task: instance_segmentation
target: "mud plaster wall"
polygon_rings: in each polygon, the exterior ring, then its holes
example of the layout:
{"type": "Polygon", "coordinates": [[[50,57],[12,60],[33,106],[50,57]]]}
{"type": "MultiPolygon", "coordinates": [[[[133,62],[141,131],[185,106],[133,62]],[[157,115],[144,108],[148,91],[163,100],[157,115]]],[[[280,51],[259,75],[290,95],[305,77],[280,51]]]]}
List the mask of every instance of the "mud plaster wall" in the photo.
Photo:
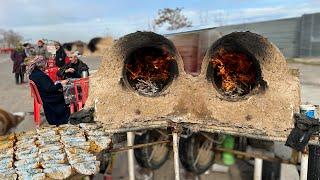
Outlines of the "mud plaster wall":
{"type": "Polygon", "coordinates": [[[165,118],[181,122],[200,123],[205,123],[216,128],[223,127],[229,127],[253,129],[267,135],[275,135],[275,133],[283,133],[292,127],[292,112],[298,112],[298,107],[300,103],[300,95],[299,78],[291,73],[286,64],[285,59],[278,49],[266,39],[256,34],[247,32],[243,33],[235,33],[231,34],[231,38],[240,43],[244,43],[243,47],[256,56],[261,63],[261,67],[263,79],[268,83],[268,88],[266,92],[253,95],[245,100],[241,100],[236,102],[232,102],[221,99],[220,95],[210,82],[206,78],[206,69],[212,53],[209,49],[203,62],[200,75],[196,77],[184,73],[182,60],[172,42],[159,35],[148,32],[137,32],[128,35],[118,40],[109,51],[104,54],[102,64],[98,72],[90,78],[90,91],[87,106],[93,106],[95,100],[98,100],[96,116],[98,121],[100,121],[111,124],[112,128],[118,128],[134,121],[139,121],[152,120],[147,122],[151,124],[153,119],[165,118]],[[165,90],[161,96],[152,98],[139,95],[128,88],[123,87],[120,83],[122,76],[123,63],[127,55],[133,50],[138,47],[151,44],[160,45],[173,53],[175,53],[179,68],[179,76],[175,78],[172,84],[165,90]]]}

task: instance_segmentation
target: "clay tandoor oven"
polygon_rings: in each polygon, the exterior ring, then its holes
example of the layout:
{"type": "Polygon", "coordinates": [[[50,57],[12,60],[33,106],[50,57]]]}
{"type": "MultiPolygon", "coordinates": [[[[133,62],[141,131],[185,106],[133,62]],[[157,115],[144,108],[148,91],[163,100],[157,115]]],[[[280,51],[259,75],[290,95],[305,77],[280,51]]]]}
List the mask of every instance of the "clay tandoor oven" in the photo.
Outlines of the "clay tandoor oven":
{"type": "Polygon", "coordinates": [[[132,126],[149,126],[173,121],[191,125],[194,129],[201,128],[210,129],[214,131],[226,131],[254,133],[259,135],[282,136],[286,135],[293,125],[292,120],[293,113],[298,111],[298,107],[300,103],[300,91],[298,73],[288,69],[285,59],[277,47],[260,35],[248,32],[236,32],[222,37],[213,43],[207,51],[202,63],[200,75],[195,76],[185,73],[183,60],[173,42],[160,35],[150,32],[137,32],[125,36],[116,41],[111,48],[104,55],[102,64],[98,71],[91,78],[91,86],[87,106],[97,105],[96,120],[110,124],[110,128],[118,128],[132,126]]]}

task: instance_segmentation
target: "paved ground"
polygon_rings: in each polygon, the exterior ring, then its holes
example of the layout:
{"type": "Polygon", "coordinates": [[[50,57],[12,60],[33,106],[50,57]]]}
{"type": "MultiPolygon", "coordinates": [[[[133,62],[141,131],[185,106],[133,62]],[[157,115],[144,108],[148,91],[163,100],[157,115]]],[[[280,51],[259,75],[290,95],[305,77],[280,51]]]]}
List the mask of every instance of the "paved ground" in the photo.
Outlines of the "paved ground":
{"type": "MultiPolygon", "coordinates": [[[[12,72],[12,63],[9,59],[9,55],[1,55],[0,53],[0,79],[1,77],[0,86],[0,100],[1,98],[0,104],[0,108],[4,109],[10,112],[16,112],[20,111],[27,112],[32,112],[33,110],[33,102],[30,93],[29,85],[26,83],[27,84],[17,85],[15,84],[14,75],[12,72]]],[[[90,69],[91,70],[96,70],[98,67],[100,63],[100,58],[90,57],[91,58],[86,58],[85,61],[88,65],[90,69]]]]}
{"type": "MultiPolygon", "coordinates": [[[[15,85],[14,75],[12,72],[12,63],[10,59],[9,60],[9,55],[0,54],[0,79],[1,77],[0,86],[0,108],[10,112],[33,112],[33,99],[31,98],[30,91],[28,83],[20,85],[15,85]]],[[[35,127],[32,120],[32,116],[29,114],[26,120],[21,123],[17,128],[17,131],[22,131],[32,129],[35,127]]],[[[89,65],[90,70],[96,70],[100,63],[100,58],[92,57],[83,60],[89,65]]],[[[25,78],[27,82],[27,77],[25,77],[25,78]]]]}
{"type": "Polygon", "coordinates": [[[26,84],[18,85],[18,86],[15,84],[14,75],[12,72],[12,62],[8,60],[8,56],[0,55],[0,75],[1,79],[0,86],[0,92],[1,90],[0,97],[1,101],[0,102],[0,108],[4,109],[11,112],[21,111],[25,112],[29,112],[33,110],[32,101],[31,97],[30,96],[29,86],[26,84]]]}
{"type": "Polygon", "coordinates": [[[299,63],[289,63],[289,68],[299,69],[300,73],[301,91],[301,97],[302,103],[308,103],[320,105],[320,65],[305,64],[299,63]]]}
{"type": "MultiPolygon", "coordinates": [[[[0,79],[1,77],[0,86],[0,108],[4,109],[10,112],[33,112],[33,101],[30,96],[30,92],[28,84],[18,85],[15,84],[14,78],[11,72],[12,68],[12,63],[9,59],[9,55],[0,55],[0,79]]],[[[294,63],[289,63],[290,67],[295,68],[299,68],[301,75],[301,89],[302,101],[303,103],[307,102],[315,104],[320,104],[320,78],[319,74],[320,70],[320,65],[313,65],[294,63]]],[[[235,167],[231,168],[231,173],[227,174],[223,173],[210,173],[209,175],[205,175],[201,176],[201,179],[220,179],[224,180],[233,179],[238,179],[234,177],[239,177],[239,168],[235,167]]],[[[114,179],[127,179],[127,174],[126,167],[127,169],[126,155],[124,154],[119,156],[117,162],[115,166],[116,178],[114,179]]],[[[173,179],[173,167],[172,160],[166,162],[165,166],[163,166],[160,170],[153,172],[155,179],[173,179]]],[[[29,115],[27,119],[20,124],[17,128],[17,130],[28,130],[34,128],[34,125],[32,120],[32,116],[29,115]]],[[[100,62],[100,58],[91,57],[89,58],[85,58],[84,60],[89,66],[91,70],[96,70],[99,66],[100,62]]],[[[183,174],[183,179],[190,179],[190,176],[183,174]]]]}

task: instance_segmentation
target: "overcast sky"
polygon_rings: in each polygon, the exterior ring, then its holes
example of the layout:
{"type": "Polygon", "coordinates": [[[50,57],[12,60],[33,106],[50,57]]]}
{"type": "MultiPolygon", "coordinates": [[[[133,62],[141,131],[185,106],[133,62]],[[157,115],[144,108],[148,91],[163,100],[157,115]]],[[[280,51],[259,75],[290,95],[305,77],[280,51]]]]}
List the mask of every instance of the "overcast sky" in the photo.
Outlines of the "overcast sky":
{"type": "MultiPolygon", "coordinates": [[[[300,16],[307,13],[320,12],[320,0],[220,0],[119,0],[115,0],[111,1],[103,0],[0,0],[0,29],[12,29],[23,35],[26,40],[30,39],[34,41],[40,38],[45,38],[63,41],[80,40],[88,41],[91,37],[109,35],[116,37],[138,30],[149,30],[148,24],[156,17],[158,9],[168,7],[170,8],[183,7],[183,12],[193,23],[194,27],[203,26],[214,26],[244,23],[300,16]]],[[[158,30],[159,34],[165,32],[163,28],[158,30]]]]}

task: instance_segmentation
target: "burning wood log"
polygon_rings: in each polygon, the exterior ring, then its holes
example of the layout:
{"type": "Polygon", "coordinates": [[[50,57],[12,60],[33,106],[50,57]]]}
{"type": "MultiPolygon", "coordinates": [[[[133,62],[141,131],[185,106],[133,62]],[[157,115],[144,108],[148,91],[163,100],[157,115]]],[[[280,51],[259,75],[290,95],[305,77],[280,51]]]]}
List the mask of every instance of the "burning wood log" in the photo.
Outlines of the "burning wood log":
{"type": "Polygon", "coordinates": [[[142,95],[150,96],[154,96],[158,94],[165,89],[165,87],[171,83],[175,73],[172,69],[177,66],[175,60],[173,56],[168,54],[165,49],[163,49],[152,47],[144,47],[136,50],[128,57],[125,63],[124,67],[125,75],[124,73],[125,78],[133,89],[142,95]]]}
{"type": "Polygon", "coordinates": [[[255,83],[256,79],[255,74],[255,70],[253,64],[245,54],[241,53],[231,52],[232,53],[225,52],[220,53],[216,55],[218,56],[212,58],[211,62],[214,67],[217,68],[217,79],[220,78],[221,84],[221,88],[228,94],[233,94],[235,93],[241,95],[246,91],[250,90],[251,86],[255,83]]]}

